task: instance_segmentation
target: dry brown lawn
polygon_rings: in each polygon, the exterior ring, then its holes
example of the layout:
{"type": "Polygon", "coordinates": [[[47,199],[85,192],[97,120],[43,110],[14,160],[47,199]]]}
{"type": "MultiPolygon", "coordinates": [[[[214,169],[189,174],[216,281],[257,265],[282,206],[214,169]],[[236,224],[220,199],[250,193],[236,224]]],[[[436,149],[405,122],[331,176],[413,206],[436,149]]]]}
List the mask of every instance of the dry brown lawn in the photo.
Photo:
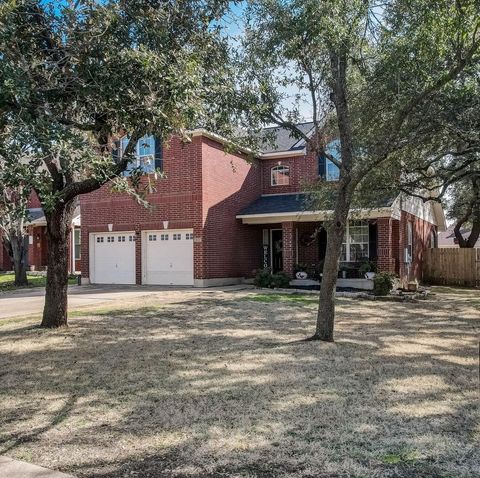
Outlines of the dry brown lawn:
{"type": "Polygon", "coordinates": [[[310,296],[261,295],[253,291],[184,293],[180,291],[153,295],[138,308],[119,303],[116,310],[76,313],[68,329],[49,331],[38,329],[32,319],[0,321],[0,453],[84,477],[325,477],[476,477],[480,475],[478,396],[478,336],[480,292],[440,289],[436,296],[416,304],[340,299],[338,305],[336,344],[298,341],[313,332],[316,303],[310,296]]]}

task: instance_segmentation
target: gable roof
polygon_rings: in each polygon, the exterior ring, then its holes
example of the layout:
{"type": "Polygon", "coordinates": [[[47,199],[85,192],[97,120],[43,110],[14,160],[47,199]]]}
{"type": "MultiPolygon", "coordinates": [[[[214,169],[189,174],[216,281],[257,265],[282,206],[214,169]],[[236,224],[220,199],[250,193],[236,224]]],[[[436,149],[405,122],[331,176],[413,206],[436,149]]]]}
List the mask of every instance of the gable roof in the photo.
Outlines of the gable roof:
{"type": "MultiPolygon", "coordinates": [[[[268,127],[263,129],[260,135],[261,141],[260,147],[263,154],[279,152],[304,150],[305,146],[305,140],[294,135],[291,130],[281,127],[275,126],[277,127],[268,127]]],[[[297,126],[302,133],[307,135],[313,131],[314,123],[312,122],[297,123],[297,126]]]]}

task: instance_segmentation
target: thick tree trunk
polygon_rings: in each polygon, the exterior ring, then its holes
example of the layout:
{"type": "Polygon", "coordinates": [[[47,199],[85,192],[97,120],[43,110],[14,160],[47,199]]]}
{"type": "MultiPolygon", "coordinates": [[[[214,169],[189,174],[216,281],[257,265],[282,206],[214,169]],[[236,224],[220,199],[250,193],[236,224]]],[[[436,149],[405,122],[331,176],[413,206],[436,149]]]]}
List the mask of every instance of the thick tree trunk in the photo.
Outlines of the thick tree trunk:
{"type": "Polygon", "coordinates": [[[41,326],[51,328],[67,326],[68,284],[68,260],[69,254],[68,239],[74,208],[73,201],[63,206],[59,206],[52,212],[46,214],[47,224],[48,260],[45,302],[41,326]]]}
{"type": "Polygon", "coordinates": [[[464,216],[457,220],[454,229],[454,234],[460,248],[474,248],[480,236],[480,178],[476,177],[472,177],[472,197],[470,203],[469,203],[464,216]],[[465,239],[462,234],[461,231],[462,226],[469,221],[472,223],[472,228],[469,237],[465,239]]]}
{"type": "MultiPolygon", "coordinates": [[[[312,340],[320,340],[329,342],[333,342],[334,338],[335,302],[335,295],[342,245],[347,225],[349,206],[348,201],[343,197],[339,197],[336,206],[333,216],[327,227],[327,242],[325,260],[323,269],[317,318],[316,330],[312,340]]],[[[339,193],[343,196],[342,192],[339,193]]]]}
{"type": "Polygon", "coordinates": [[[351,173],[353,154],[352,134],[348,104],[346,79],[347,71],[347,54],[343,51],[338,52],[332,51],[330,55],[332,76],[333,80],[331,97],[335,105],[341,150],[341,160],[340,177],[336,189],[336,197],[333,215],[327,227],[327,244],[320,292],[316,331],[311,339],[333,342],[334,338],[335,300],[336,285],[343,240],[345,234],[352,194],[355,188],[355,184],[352,180],[351,173]]]}
{"type": "Polygon", "coordinates": [[[23,235],[13,234],[9,236],[9,240],[12,254],[12,260],[14,268],[15,276],[15,286],[24,286],[28,285],[27,275],[26,270],[27,266],[26,262],[25,239],[23,235]]]}

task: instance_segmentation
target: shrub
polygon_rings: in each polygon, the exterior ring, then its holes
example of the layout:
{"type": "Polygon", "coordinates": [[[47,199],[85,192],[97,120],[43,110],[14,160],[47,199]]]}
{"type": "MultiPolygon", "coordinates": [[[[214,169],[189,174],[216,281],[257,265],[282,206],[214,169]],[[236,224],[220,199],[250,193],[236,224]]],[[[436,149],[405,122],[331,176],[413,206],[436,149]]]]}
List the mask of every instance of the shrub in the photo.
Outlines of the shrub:
{"type": "Polygon", "coordinates": [[[262,269],[257,271],[255,275],[254,281],[254,285],[258,287],[270,287],[272,274],[271,273],[270,269],[266,268],[267,269],[262,269]]]}
{"type": "Polygon", "coordinates": [[[272,274],[270,269],[264,269],[257,271],[254,280],[254,285],[258,287],[267,288],[285,288],[289,286],[290,279],[288,275],[283,272],[272,274]]]}
{"type": "Polygon", "coordinates": [[[387,272],[381,272],[375,275],[373,280],[374,284],[374,288],[373,290],[375,295],[380,296],[388,295],[393,287],[395,276],[394,274],[387,272]]]}
{"type": "Polygon", "coordinates": [[[368,272],[376,272],[376,263],[372,261],[364,261],[360,266],[358,270],[361,275],[363,276],[368,272]]]}
{"type": "Polygon", "coordinates": [[[283,272],[278,272],[280,273],[273,274],[271,277],[271,282],[270,287],[275,288],[285,288],[289,287],[290,279],[288,275],[283,272]]]}

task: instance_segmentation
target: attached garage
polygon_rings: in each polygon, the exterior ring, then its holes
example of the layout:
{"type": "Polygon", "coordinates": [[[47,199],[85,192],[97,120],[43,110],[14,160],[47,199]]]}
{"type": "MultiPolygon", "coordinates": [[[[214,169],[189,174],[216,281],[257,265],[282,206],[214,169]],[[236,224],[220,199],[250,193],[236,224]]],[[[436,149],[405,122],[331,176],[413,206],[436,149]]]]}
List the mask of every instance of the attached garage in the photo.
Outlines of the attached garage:
{"type": "Polygon", "coordinates": [[[144,231],[142,238],[142,283],[156,285],[193,285],[194,281],[193,272],[193,230],[162,230],[160,231],[144,231]]]}
{"type": "Polygon", "coordinates": [[[90,234],[90,279],[92,283],[99,284],[136,284],[135,263],[135,232],[109,233],[90,234]]]}

